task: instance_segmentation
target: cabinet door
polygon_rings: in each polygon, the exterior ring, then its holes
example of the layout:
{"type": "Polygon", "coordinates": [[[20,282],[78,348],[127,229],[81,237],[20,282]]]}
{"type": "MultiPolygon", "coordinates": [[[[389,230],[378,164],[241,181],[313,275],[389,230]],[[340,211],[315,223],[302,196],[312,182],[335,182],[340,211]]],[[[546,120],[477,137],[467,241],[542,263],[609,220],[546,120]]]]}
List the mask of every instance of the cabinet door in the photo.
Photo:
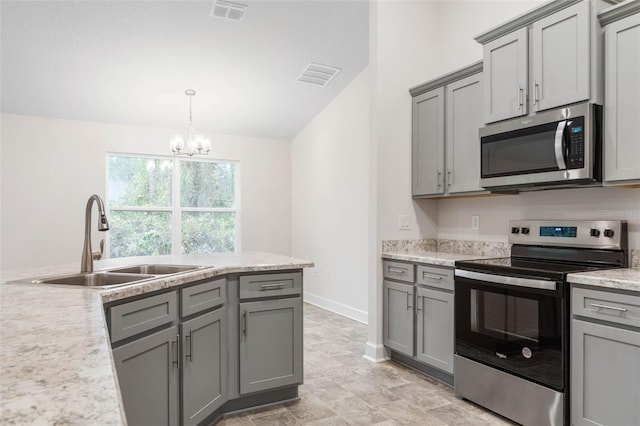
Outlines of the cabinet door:
{"type": "Polygon", "coordinates": [[[446,91],[446,152],[447,168],[446,181],[448,194],[478,191],[484,191],[479,185],[480,173],[479,169],[480,163],[480,145],[478,129],[482,124],[482,73],[465,78],[448,85],[446,91]]]}
{"type": "Polygon", "coordinates": [[[572,356],[571,369],[571,419],[573,425],[640,425],[640,332],[621,329],[574,319],[571,328],[572,341],[571,352],[572,356]]]}
{"type": "Polygon", "coordinates": [[[240,303],[240,322],[241,326],[240,347],[240,393],[245,394],[290,385],[301,383],[303,378],[302,298],[293,298],[240,303]]]}
{"type": "Polygon", "coordinates": [[[410,356],[414,356],[414,310],[413,306],[414,302],[414,289],[413,285],[397,283],[389,281],[383,281],[383,344],[393,350],[410,356]]]}
{"type": "Polygon", "coordinates": [[[417,297],[417,336],[416,359],[449,373],[453,374],[454,332],[454,295],[448,292],[418,287],[416,291],[417,297]]]}
{"type": "Polygon", "coordinates": [[[533,74],[531,90],[534,111],[538,111],[588,99],[589,95],[590,74],[589,1],[584,1],[555,13],[534,23],[532,31],[533,42],[532,47],[533,74]]]}
{"type": "Polygon", "coordinates": [[[178,388],[179,366],[177,326],[174,326],[114,349],[113,354],[128,424],[132,426],[163,425],[179,425],[178,388]]]}
{"type": "Polygon", "coordinates": [[[483,115],[485,123],[498,121],[527,114],[527,94],[528,50],[527,46],[528,40],[527,28],[523,28],[485,44],[483,48],[483,75],[484,80],[483,115]]]}
{"type": "Polygon", "coordinates": [[[201,422],[223,404],[227,398],[227,334],[226,307],[197,317],[181,325],[182,355],[182,402],[183,426],[195,425],[201,422]]]}
{"type": "Polygon", "coordinates": [[[640,14],[636,14],[610,24],[605,28],[605,98],[604,113],[605,181],[640,180],[640,144],[637,139],[640,134],[640,68],[640,14]]]}
{"type": "Polygon", "coordinates": [[[415,196],[444,194],[444,91],[443,87],[418,95],[413,99],[412,136],[412,194],[415,196]]]}

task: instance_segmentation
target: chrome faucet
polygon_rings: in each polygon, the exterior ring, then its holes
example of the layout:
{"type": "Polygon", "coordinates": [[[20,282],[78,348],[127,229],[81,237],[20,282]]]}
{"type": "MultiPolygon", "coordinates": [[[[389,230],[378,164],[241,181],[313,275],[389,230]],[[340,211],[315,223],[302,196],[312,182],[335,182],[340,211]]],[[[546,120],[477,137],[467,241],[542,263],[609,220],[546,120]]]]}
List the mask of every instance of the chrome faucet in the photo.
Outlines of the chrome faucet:
{"type": "Polygon", "coordinates": [[[94,252],[92,251],[91,242],[91,213],[94,200],[98,206],[99,213],[98,224],[98,231],[103,232],[109,230],[109,226],[106,215],[103,200],[97,194],[93,194],[89,199],[86,206],[85,219],[85,230],[84,243],[81,264],[81,272],[93,272],[93,260],[100,260],[102,257],[104,249],[104,238],[100,243],[100,251],[94,252]]]}

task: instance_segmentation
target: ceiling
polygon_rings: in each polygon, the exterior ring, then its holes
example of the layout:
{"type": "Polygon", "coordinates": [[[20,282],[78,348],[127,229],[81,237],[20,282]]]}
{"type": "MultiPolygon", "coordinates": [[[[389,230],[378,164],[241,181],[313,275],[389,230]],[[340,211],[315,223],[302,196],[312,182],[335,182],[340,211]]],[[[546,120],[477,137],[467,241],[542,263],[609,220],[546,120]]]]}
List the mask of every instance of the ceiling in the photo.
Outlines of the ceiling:
{"type": "Polygon", "coordinates": [[[352,0],[237,1],[248,6],[241,22],[210,16],[214,1],[4,1],[0,2],[1,24],[1,108],[3,113],[19,114],[151,126],[184,128],[188,120],[188,99],[183,92],[189,88],[198,91],[193,100],[193,120],[197,130],[219,133],[291,139],[368,64],[368,2],[352,0]],[[325,87],[295,81],[310,61],[342,69],[325,87]]]}

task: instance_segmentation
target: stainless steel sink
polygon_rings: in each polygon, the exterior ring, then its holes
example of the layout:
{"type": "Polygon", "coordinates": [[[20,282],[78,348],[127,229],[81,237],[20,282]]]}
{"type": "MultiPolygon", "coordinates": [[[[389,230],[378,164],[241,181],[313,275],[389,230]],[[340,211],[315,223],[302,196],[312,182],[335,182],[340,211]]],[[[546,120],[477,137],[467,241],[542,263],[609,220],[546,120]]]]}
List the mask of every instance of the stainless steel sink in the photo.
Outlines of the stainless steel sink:
{"type": "Polygon", "coordinates": [[[111,269],[107,272],[112,272],[134,274],[164,275],[182,273],[199,269],[203,266],[187,265],[175,265],[153,264],[141,264],[143,265],[138,265],[126,267],[111,269]]]}
{"type": "Polygon", "coordinates": [[[32,283],[54,284],[67,285],[74,285],[90,287],[96,287],[107,288],[113,286],[128,284],[146,280],[156,276],[148,274],[132,274],[105,272],[94,272],[92,273],[82,273],[57,277],[52,277],[33,280],[32,283]]]}

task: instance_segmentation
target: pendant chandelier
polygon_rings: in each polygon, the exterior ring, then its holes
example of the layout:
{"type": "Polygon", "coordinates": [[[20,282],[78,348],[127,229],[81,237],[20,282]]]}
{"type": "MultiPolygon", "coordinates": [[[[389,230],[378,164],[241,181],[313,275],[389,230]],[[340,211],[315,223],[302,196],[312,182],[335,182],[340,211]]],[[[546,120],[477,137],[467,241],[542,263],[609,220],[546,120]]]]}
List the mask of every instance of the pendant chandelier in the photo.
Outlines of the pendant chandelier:
{"type": "Polygon", "coordinates": [[[208,155],[211,148],[211,142],[201,134],[196,134],[193,126],[192,113],[192,98],[197,93],[192,89],[185,90],[185,95],[189,97],[189,121],[186,136],[180,135],[175,135],[170,143],[170,148],[174,155],[185,155],[189,156],[198,155],[208,155]]]}

